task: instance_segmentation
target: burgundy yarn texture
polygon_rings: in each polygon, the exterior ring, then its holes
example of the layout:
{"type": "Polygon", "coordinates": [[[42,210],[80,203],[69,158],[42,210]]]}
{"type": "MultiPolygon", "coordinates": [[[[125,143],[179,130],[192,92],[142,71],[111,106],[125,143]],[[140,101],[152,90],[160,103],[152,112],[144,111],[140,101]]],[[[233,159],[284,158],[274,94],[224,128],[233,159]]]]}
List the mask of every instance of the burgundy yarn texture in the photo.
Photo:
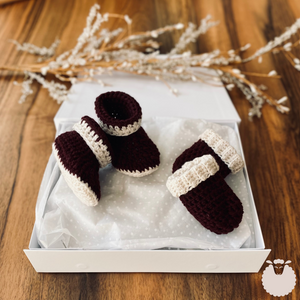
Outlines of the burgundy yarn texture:
{"type": "Polygon", "coordinates": [[[99,200],[101,197],[100,185],[98,172],[99,170],[99,163],[95,156],[91,150],[87,145],[83,139],[77,132],[73,131],[69,131],[62,134],[58,136],[55,140],[55,147],[58,151],[58,155],[65,169],[69,171],[70,173],[79,177],[83,182],[88,184],[92,190],[96,195],[99,200]]]}
{"type": "Polygon", "coordinates": [[[134,98],[127,94],[122,92],[108,92],[96,97],[95,106],[96,113],[100,120],[100,126],[108,126],[112,128],[116,127],[120,128],[124,127],[124,134],[121,136],[114,135],[114,131],[106,131],[108,138],[113,150],[112,165],[118,170],[131,176],[139,177],[149,174],[158,168],[160,161],[159,157],[160,155],[159,150],[144,130],[139,124],[141,120],[142,114],[141,108],[137,101],[134,98]],[[127,128],[135,123],[134,128],[135,129],[127,131],[126,128],[127,128]]]}
{"type": "Polygon", "coordinates": [[[107,92],[97,97],[95,103],[95,110],[98,117],[104,124],[121,127],[126,126],[133,123],[138,121],[142,117],[142,113],[141,108],[138,102],[134,98],[127,94],[123,92],[107,92]]]}
{"type": "Polygon", "coordinates": [[[242,219],[243,213],[243,207],[241,201],[223,179],[232,172],[215,151],[200,139],[181,154],[175,161],[172,169],[172,173],[181,168],[184,163],[207,154],[212,155],[215,159],[220,168],[218,172],[187,193],[179,197],[179,198],[187,209],[204,227],[217,234],[226,234],[238,227],[242,219]]]}
{"type": "Polygon", "coordinates": [[[144,129],[141,126],[138,131],[128,136],[124,137],[108,136],[109,140],[114,151],[114,158],[112,161],[113,166],[117,169],[132,172],[138,171],[141,172],[150,168],[154,168],[160,164],[159,156],[160,154],[158,149],[156,146],[148,136],[144,129]]]}
{"type": "Polygon", "coordinates": [[[242,219],[243,211],[242,203],[225,181],[219,171],[215,174],[184,195],[179,197],[182,202],[187,209],[204,227],[217,234],[226,234],[238,227],[242,219]]]}

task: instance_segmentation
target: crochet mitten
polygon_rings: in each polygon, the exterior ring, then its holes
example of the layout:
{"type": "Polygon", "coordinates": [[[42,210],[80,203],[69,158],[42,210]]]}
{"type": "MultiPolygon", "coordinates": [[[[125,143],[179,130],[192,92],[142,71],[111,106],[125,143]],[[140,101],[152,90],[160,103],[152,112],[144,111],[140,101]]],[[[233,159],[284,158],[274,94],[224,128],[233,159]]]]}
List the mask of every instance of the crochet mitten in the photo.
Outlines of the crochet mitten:
{"type": "Polygon", "coordinates": [[[217,234],[226,234],[238,227],[242,219],[243,209],[241,202],[224,180],[222,175],[219,171],[220,167],[215,159],[212,155],[208,154],[196,158],[191,161],[186,162],[169,177],[167,181],[167,186],[172,195],[179,198],[183,204],[187,209],[204,227],[217,234]]]}
{"type": "Polygon", "coordinates": [[[215,159],[220,168],[220,173],[224,179],[229,173],[236,173],[243,168],[244,164],[243,160],[233,147],[212,130],[207,128],[204,133],[200,135],[199,140],[193,144],[190,148],[186,149],[175,161],[173,165],[173,173],[178,169],[187,161],[193,160],[194,158],[199,157],[203,155],[208,154],[212,155],[215,159]]]}
{"type": "Polygon", "coordinates": [[[87,116],[86,116],[81,119],[81,121],[73,126],[73,131],[66,132],[58,136],[53,143],[53,152],[63,176],[69,186],[77,197],[85,204],[89,206],[96,206],[101,197],[101,194],[99,178],[99,169],[104,167],[111,162],[111,156],[112,150],[106,135],[102,130],[97,122],[87,116]]]}
{"type": "Polygon", "coordinates": [[[95,111],[100,120],[100,125],[104,132],[106,132],[114,153],[112,164],[117,170],[125,174],[135,177],[141,177],[149,174],[155,171],[159,167],[160,161],[159,157],[160,155],[159,151],[156,146],[141,126],[142,114],[141,108],[137,101],[134,98],[127,94],[122,92],[107,92],[97,97],[95,103],[95,111]]]}

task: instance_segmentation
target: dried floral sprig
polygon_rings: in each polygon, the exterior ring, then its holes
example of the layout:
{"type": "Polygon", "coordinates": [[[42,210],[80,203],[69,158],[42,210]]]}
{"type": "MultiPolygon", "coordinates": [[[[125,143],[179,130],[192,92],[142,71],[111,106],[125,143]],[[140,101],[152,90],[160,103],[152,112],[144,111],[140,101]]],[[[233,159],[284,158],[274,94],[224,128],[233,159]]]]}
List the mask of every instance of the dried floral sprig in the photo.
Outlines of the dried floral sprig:
{"type": "MultiPolygon", "coordinates": [[[[273,40],[268,42],[266,46],[263,47],[258,50],[251,56],[243,60],[243,62],[247,62],[252,60],[263,55],[264,54],[269,52],[276,47],[278,51],[279,50],[278,46],[282,45],[285,41],[289,40],[293,34],[294,34],[299,30],[300,26],[300,19],[297,19],[295,23],[282,34],[278,37],[277,37],[273,40]]],[[[283,46],[285,51],[290,51],[292,43],[288,43],[283,46]]]]}
{"type": "Polygon", "coordinates": [[[54,42],[50,48],[40,48],[30,44],[21,45],[15,41],[18,50],[40,55],[48,60],[39,63],[19,66],[2,66],[0,70],[7,70],[23,72],[25,76],[22,86],[22,96],[19,102],[24,102],[27,96],[32,93],[30,86],[34,80],[38,82],[49,91],[50,96],[60,103],[67,99],[68,90],[65,85],[54,81],[49,82],[44,78],[48,74],[54,74],[59,81],[74,84],[79,81],[96,81],[101,84],[106,85],[101,79],[102,74],[117,71],[152,77],[165,83],[175,95],[178,91],[167,83],[172,80],[197,81],[219,86],[222,80],[228,90],[236,87],[240,89],[252,106],[249,112],[249,118],[255,116],[260,117],[263,104],[267,103],[273,106],[282,113],[287,113],[290,109],[283,105],[287,97],[276,100],[265,92],[266,87],[262,85],[256,85],[246,78],[246,75],[279,78],[276,72],[272,71],[268,74],[260,74],[240,71],[237,67],[257,58],[261,63],[263,54],[283,52],[295,68],[300,71],[300,60],[289,51],[300,43],[291,44],[288,40],[300,29],[300,18],[281,35],[257,51],[250,57],[242,59],[240,55],[252,45],[248,44],[236,50],[230,50],[224,53],[217,49],[207,53],[195,54],[185,50],[188,44],[196,41],[199,36],[205,33],[219,22],[211,22],[209,16],[202,20],[199,27],[191,23],[186,27],[181,23],[170,25],[150,31],[133,33],[131,28],[132,20],[126,15],[113,14],[107,13],[103,15],[99,12],[100,6],[96,3],[91,9],[86,22],[86,26],[78,39],[75,47],[59,55],[53,55],[59,41],[54,42]],[[184,30],[174,48],[162,58],[159,51],[159,44],[155,39],[160,35],[170,31],[184,30]],[[100,27],[111,18],[117,18],[124,21],[124,27],[114,30],[104,29],[100,27]],[[201,68],[216,70],[214,74],[203,72],[201,68]]]}
{"type": "Polygon", "coordinates": [[[178,42],[175,46],[170,52],[170,55],[173,55],[179,53],[185,49],[187,45],[191,43],[192,42],[196,42],[196,41],[199,36],[199,35],[204,34],[212,27],[220,23],[218,22],[210,22],[208,21],[212,18],[211,17],[209,14],[207,17],[201,20],[201,22],[200,26],[196,29],[196,25],[192,23],[189,23],[189,24],[185,31],[181,36],[178,42]]]}
{"type": "Polygon", "coordinates": [[[56,39],[49,48],[43,47],[38,47],[32,44],[28,43],[23,43],[22,45],[16,41],[14,40],[10,41],[16,45],[17,51],[21,51],[28,52],[28,53],[36,55],[41,56],[38,60],[38,61],[42,61],[47,59],[55,55],[55,51],[58,46],[60,42],[60,40],[58,39],[56,39]]]}

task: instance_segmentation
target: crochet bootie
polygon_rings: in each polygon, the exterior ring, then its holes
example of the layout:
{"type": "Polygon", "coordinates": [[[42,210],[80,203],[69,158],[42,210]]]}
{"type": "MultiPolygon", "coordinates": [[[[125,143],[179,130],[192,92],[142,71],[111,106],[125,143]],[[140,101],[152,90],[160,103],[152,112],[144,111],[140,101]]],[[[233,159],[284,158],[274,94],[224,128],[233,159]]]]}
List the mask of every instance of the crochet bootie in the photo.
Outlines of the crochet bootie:
{"type": "Polygon", "coordinates": [[[61,172],[67,183],[77,197],[85,204],[89,206],[96,206],[101,197],[101,194],[99,178],[99,169],[104,167],[111,162],[111,147],[106,135],[101,129],[98,123],[86,115],[81,121],[73,126],[73,131],[66,132],[58,136],[53,144],[53,152],[61,172]]]}
{"type": "Polygon", "coordinates": [[[132,97],[125,93],[121,92],[107,92],[97,97],[95,103],[95,111],[100,120],[100,126],[106,133],[113,150],[114,154],[112,161],[112,165],[119,171],[125,174],[135,177],[141,177],[149,174],[158,169],[160,161],[159,156],[160,154],[158,149],[141,126],[142,113],[141,108],[137,101],[132,97]]]}
{"type": "Polygon", "coordinates": [[[242,203],[227,184],[219,171],[219,166],[212,155],[204,155],[186,163],[169,177],[167,181],[167,186],[172,195],[179,198],[183,204],[187,209],[204,227],[217,234],[225,234],[230,232],[237,228],[242,219],[243,211],[242,203]]]}
{"type": "Polygon", "coordinates": [[[217,234],[224,234],[232,231],[237,228],[242,219],[243,211],[242,203],[223,179],[231,172],[236,173],[243,168],[244,164],[242,158],[237,154],[236,150],[211,129],[208,129],[201,135],[199,140],[181,154],[175,161],[173,165],[172,175],[167,179],[167,186],[173,196],[178,197],[191,214],[206,228],[217,234]]]}
{"type": "Polygon", "coordinates": [[[173,165],[173,173],[182,166],[185,162],[190,161],[197,157],[207,154],[213,155],[220,168],[220,173],[224,179],[229,173],[236,173],[244,167],[244,163],[241,157],[232,146],[223,139],[216,133],[212,129],[207,129],[204,133],[200,135],[199,140],[193,144],[190,148],[186,149],[175,161],[173,165]]]}

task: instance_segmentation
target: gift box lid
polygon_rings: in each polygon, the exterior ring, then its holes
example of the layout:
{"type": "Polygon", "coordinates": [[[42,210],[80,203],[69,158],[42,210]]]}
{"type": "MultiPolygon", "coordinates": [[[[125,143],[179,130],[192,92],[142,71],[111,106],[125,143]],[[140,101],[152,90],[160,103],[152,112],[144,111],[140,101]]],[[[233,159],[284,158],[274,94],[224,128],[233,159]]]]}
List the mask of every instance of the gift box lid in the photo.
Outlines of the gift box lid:
{"type": "Polygon", "coordinates": [[[114,72],[112,76],[107,75],[101,76],[101,80],[107,85],[102,86],[98,83],[90,82],[80,82],[73,85],[69,97],[69,101],[64,102],[53,120],[57,129],[60,122],[69,121],[76,121],[86,114],[95,119],[94,102],[96,97],[103,93],[110,91],[121,91],[127,93],[136,99],[141,105],[143,114],[143,118],[158,116],[165,117],[174,117],[203,119],[214,122],[220,121],[224,121],[240,123],[240,118],[228,95],[226,90],[219,81],[216,87],[210,80],[210,83],[181,81],[173,81],[168,83],[169,87],[163,82],[153,79],[155,78],[138,75],[132,75],[114,72]],[[172,94],[170,86],[178,91],[177,95],[172,94]]]}

